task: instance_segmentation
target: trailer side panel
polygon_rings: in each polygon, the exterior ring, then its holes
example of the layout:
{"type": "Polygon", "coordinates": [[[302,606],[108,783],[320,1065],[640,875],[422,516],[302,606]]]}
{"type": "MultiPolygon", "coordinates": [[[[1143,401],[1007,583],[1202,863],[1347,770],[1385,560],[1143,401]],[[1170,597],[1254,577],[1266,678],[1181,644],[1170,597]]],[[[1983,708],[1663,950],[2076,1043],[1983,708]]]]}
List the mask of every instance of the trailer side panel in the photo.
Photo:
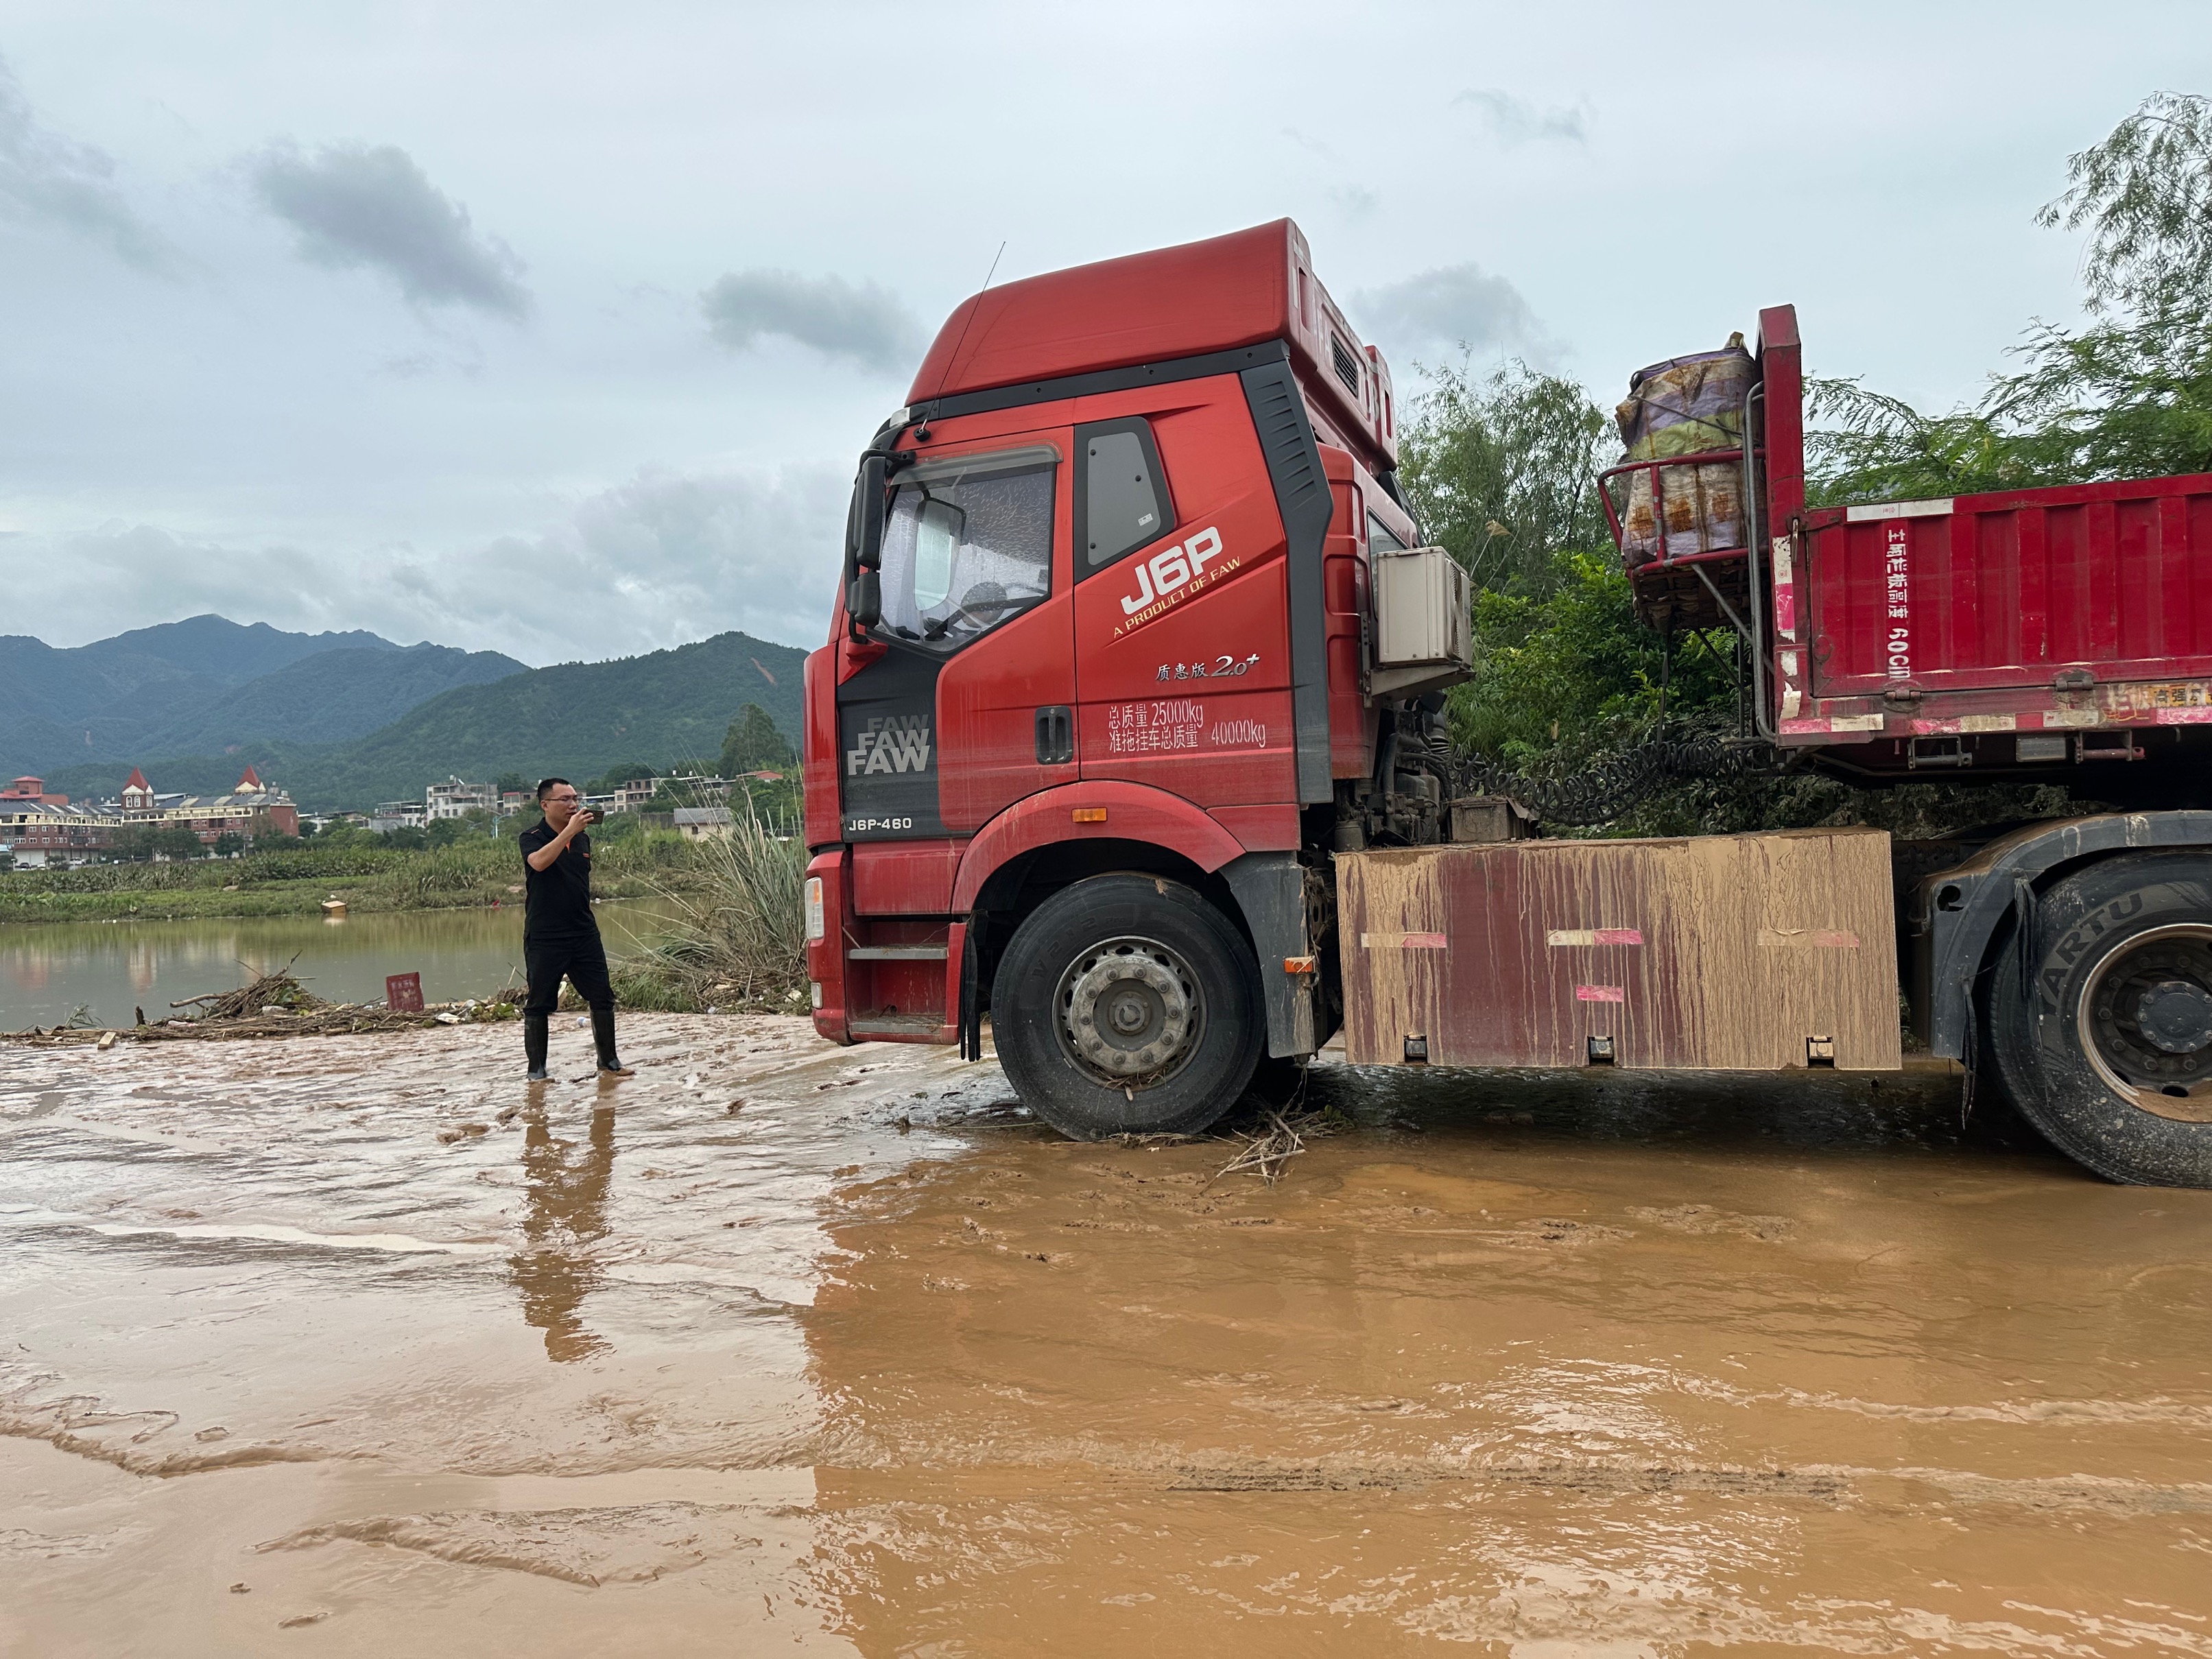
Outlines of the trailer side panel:
{"type": "Polygon", "coordinates": [[[1772,1070],[1828,1062],[1850,1069],[1889,1069],[1900,1064],[1897,965],[1887,834],[1872,830],[1843,830],[1628,842],[1534,841],[1370,852],[1338,857],[1347,1060],[1355,1064],[1431,1063],[1468,1066],[1574,1066],[1600,1061],[1632,1068],[1772,1070]]]}

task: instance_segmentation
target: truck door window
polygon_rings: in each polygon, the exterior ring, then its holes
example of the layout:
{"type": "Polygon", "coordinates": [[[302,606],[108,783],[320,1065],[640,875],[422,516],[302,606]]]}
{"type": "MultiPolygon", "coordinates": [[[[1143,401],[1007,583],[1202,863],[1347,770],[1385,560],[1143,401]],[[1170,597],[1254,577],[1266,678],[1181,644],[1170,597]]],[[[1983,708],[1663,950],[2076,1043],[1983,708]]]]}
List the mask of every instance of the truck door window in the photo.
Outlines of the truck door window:
{"type": "Polygon", "coordinates": [[[890,634],[948,653],[1049,596],[1054,472],[1060,457],[1048,445],[1024,448],[922,462],[899,476],[885,524],[881,568],[882,629],[890,634]]]}
{"type": "Polygon", "coordinates": [[[1404,550],[1405,544],[1387,528],[1377,516],[1370,513],[1367,520],[1369,547],[1370,553],[1389,552],[1404,550]]]}
{"type": "Polygon", "coordinates": [[[1081,465],[1079,480],[1078,519],[1081,538],[1081,574],[1087,574],[1162,537],[1175,523],[1149,422],[1140,420],[1127,420],[1082,427],[1076,432],[1081,465]]]}

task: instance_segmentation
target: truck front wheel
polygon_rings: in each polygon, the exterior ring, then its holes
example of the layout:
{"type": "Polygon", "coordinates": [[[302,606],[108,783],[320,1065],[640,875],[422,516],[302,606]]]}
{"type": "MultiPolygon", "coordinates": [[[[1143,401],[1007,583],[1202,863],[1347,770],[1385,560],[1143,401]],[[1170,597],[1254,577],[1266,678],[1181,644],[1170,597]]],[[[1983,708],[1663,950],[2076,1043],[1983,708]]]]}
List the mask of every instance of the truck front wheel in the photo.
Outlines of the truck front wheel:
{"type": "Polygon", "coordinates": [[[1197,1133],[1222,1115],[1242,1095],[1262,1053],[1265,1035],[1255,967],[1242,939],[1224,917],[1194,890],[1166,878],[1125,872],[1084,879],[1047,899],[1014,933],[998,964],[991,994],[992,1024],[998,1057],[1020,1097],[1042,1120],[1071,1138],[1089,1140],[1119,1133],[1197,1133]]]}
{"type": "Polygon", "coordinates": [[[2200,851],[2133,855],[2100,862],[2065,878],[2040,896],[2027,937],[2015,935],[1992,970],[1990,1043],[2008,1093],[2023,1114],[2059,1149],[2110,1180],[2133,1184],[2212,1188],[2212,858],[2200,851]]]}

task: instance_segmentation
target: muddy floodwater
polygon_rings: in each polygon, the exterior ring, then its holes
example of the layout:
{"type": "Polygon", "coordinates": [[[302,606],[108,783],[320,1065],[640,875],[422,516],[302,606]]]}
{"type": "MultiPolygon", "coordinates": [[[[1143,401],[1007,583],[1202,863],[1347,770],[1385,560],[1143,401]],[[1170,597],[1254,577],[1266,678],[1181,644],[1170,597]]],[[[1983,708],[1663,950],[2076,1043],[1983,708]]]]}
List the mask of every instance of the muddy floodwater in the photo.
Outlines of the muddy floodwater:
{"type": "Polygon", "coordinates": [[[346,1038],[0,1053],[0,1650],[17,1655],[623,1654],[1658,1656],[1704,1652],[2212,1654],[2212,1195],[2103,1186],[1978,1111],[1963,1131],[1955,1077],[1540,1078],[1316,1070],[1310,1094],[1352,1121],[1294,1160],[1280,1185],[1215,1176],[1228,1147],[1070,1146],[1026,1121],[995,1067],[926,1048],[830,1049],[795,1020],[640,1016],[625,1022],[634,1080],[592,1080],[586,1030],[557,1028],[553,1087],[526,1091],[514,1026],[346,1038]]]}

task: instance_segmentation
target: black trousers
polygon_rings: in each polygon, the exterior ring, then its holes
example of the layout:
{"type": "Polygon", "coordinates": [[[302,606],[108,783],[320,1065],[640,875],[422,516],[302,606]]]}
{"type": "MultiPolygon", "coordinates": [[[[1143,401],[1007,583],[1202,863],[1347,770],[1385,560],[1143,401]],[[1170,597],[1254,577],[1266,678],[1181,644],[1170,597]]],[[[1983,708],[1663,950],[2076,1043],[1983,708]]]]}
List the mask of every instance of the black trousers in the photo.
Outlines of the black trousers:
{"type": "Polygon", "coordinates": [[[612,1012],[614,1000],[603,943],[596,932],[586,936],[540,940],[525,939],[524,949],[527,996],[522,1009],[527,1014],[549,1015],[556,1010],[562,979],[567,978],[589,1008],[612,1012]]]}

